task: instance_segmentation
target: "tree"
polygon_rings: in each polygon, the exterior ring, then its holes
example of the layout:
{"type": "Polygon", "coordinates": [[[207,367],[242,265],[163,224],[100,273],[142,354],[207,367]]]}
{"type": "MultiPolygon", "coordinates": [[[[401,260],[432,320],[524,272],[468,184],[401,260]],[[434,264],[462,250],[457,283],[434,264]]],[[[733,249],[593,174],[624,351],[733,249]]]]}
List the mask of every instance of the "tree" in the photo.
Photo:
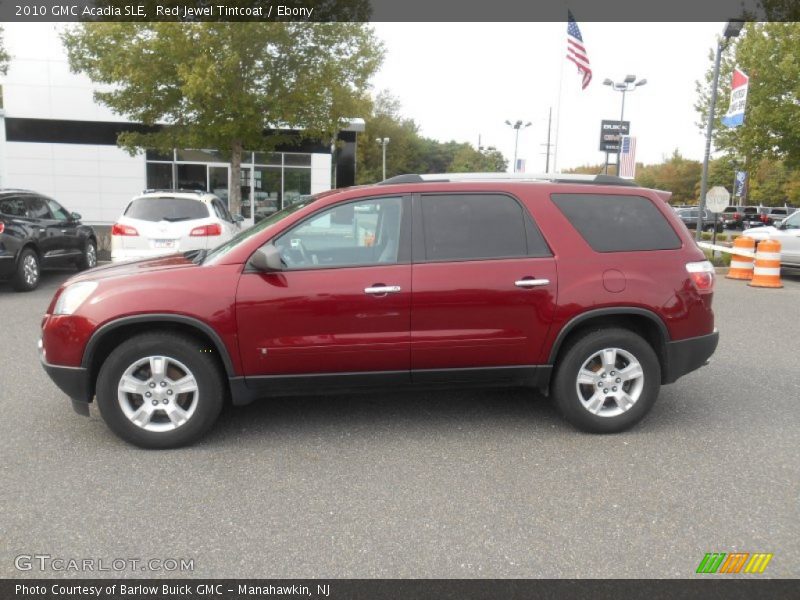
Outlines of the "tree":
{"type": "Polygon", "coordinates": [[[373,100],[367,113],[365,133],[359,139],[357,162],[357,183],[362,184],[380,181],[382,174],[382,146],[375,142],[376,138],[390,138],[387,148],[387,177],[411,173],[470,172],[498,172],[507,170],[508,162],[499,151],[492,147],[479,151],[467,143],[453,141],[443,142],[423,137],[419,133],[419,127],[414,120],[401,116],[400,101],[384,90],[373,100]]]}
{"type": "Polygon", "coordinates": [[[294,140],[291,134],[264,136],[265,129],[297,129],[303,137],[332,140],[346,118],[357,116],[368,81],[383,60],[383,49],[370,28],[361,23],[256,22],[218,23],[204,22],[182,23],[169,22],[119,23],[81,23],[63,35],[71,70],[87,74],[94,82],[104,85],[94,98],[124,117],[148,125],[164,124],[162,128],[149,133],[122,133],[117,142],[133,155],[144,147],[165,151],[174,147],[218,149],[231,159],[230,211],[238,213],[240,209],[240,165],[243,150],[271,151],[279,144],[294,140]]]}
{"type": "Polygon", "coordinates": [[[5,48],[4,37],[4,31],[2,27],[0,27],[0,74],[5,75],[7,71],[10,58],[5,48]]]}
{"type": "MultiPolygon", "coordinates": [[[[783,160],[790,169],[800,167],[800,62],[797,58],[800,45],[800,22],[765,22],[746,24],[738,39],[729,43],[723,55],[720,72],[719,98],[714,128],[714,141],[716,148],[728,153],[741,155],[748,165],[756,165],[764,158],[783,160]],[[749,75],[749,87],[744,125],[732,129],[721,126],[720,117],[727,111],[727,101],[730,95],[731,75],[735,65],[749,75]]],[[[700,126],[704,129],[709,106],[713,68],[712,63],[703,83],[697,82],[698,99],[695,106],[701,116],[700,126]]],[[[777,6],[781,2],[771,2],[777,6]]],[[[713,62],[713,51],[710,57],[713,62]]]]}

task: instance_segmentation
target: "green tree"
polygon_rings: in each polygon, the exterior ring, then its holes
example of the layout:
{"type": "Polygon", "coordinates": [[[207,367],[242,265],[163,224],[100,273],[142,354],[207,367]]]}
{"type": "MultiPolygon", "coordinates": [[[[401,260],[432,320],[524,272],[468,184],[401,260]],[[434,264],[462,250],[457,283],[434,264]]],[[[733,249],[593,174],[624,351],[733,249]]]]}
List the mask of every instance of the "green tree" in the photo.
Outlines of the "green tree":
{"type": "Polygon", "coordinates": [[[0,27],[0,74],[5,75],[7,71],[10,58],[5,48],[4,37],[4,31],[2,27],[0,27]]]}
{"type": "Polygon", "coordinates": [[[82,23],[62,35],[72,71],[83,73],[104,87],[94,95],[96,100],[129,119],[149,125],[164,124],[162,128],[149,133],[123,133],[117,142],[133,154],[146,147],[165,151],[174,147],[218,149],[231,159],[231,180],[230,211],[240,212],[240,159],[244,149],[269,151],[293,138],[287,134],[264,137],[265,128],[298,129],[303,136],[330,140],[348,117],[358,116],[356,112],[363,105],[362,96],[383,57],[383,49],[370,28],[361,23],[256,22],[223,23],[199,22],[106,23],[82,23]]]}
{"type": "MultiPolygon", "coordinates": [[[[719,96],[714,131],[714,142],[717,149],[744,157],[748,165],[758,165],[763,158],[783,160],[789,168],[800,167],[800,61],[797,56],[800,45],[800,22],[763,22],[746,24],[739,38],[729,43],[724,52],[720,72],[719,96]],[[749,75],[749,86],[744,125],[732,129],[722,126],[720,119],[727,109],[731,86],[731,76],[735,65],[749,75]]],[[[697,82],[698,98],[695,107],[701,117],[700,127],[704,128],[710,102],[713,61],[713,50],[710,54],[712,63],[703,82],[697,82]]],[[[773,2],[776,10],[783,10],[780,2],[773,2]]]]}

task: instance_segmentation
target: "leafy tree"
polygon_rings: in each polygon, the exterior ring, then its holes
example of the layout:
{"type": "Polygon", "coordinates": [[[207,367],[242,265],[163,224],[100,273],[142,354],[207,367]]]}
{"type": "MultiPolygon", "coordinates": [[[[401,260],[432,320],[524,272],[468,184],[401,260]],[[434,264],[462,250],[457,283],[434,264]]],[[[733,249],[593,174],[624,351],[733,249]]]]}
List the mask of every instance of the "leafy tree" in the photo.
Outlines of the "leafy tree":
{"type": "Polygon", "coordinates": [[[4,37],[4,31],[2,27],[0,27],[0,74],[5,75],[7,71],[10,58],[5,48],[4,37]]]}
{"type": "Polygon", "coordinates": [[[95,95],[96,100],[129,119],[149,125],[164,124],[164,128],[148,133],[123,133],[117,142],[133,154],[146,147],[165,151],[174,147],[218,149],[231,159],[231,212],[240,212],[239,180],[242,151],[247,150],[269,151],[293,138],[288,134],[265,137],[264,132],[267,128],[299,129],[304,137],[331,139],[347,117],[357,116],[368,81],[380,64],[384,50],[370,28],[361,23],[261,22],[218,23],[204,22],[182,23],[167,22],[129,23],[82,23],[62,35],[72,70],[87,74],[94,82],[105,85],[95,95]]]}
{"type": "MultiPolygon", "coordinates": [[[[714,142],[717,149],[744,157],[748,165],[756,165],[763,159],[780,159],[790,168],[800,167],[800,61],[797,56],[800,45],[800,22],[765,22],[746,24],[739,38],[729,43],[721,61],[719,94],[714,131],[714,142]],[[730,96],[731,75],[735,65],[749,75],[749,88],[744,125],[731,129],[721,126],[720,117],[727,111],[727,103],[730,96]]],[[[704,82],[697,82],[698,99],[695,106],[701,117],[700,127],[704,128],[710,104],[711,84],[713,73],[713,50],[710,54],[711,63],[704,82]]],[[[780,1],[773,3],[772,10],[784,10],[780,1]]]]}
{"type": "Polygon", "coordinates": [[[420,136],[417,122],[402,116],[399,101],[384,90],[372,102],[367,113],[365,133],[359,138],[357,158],[357,182],[362,184],[380,181],[382,176],[382,146],[374,141],[378,138],[388,138],[386,176],[390,177],[401,174],[416,173],[465,172],[495,172],[507,170],[508,162],[499,151],[490,147],[480,152],[469,144],[454,141],[442,142],[420,136]]]}

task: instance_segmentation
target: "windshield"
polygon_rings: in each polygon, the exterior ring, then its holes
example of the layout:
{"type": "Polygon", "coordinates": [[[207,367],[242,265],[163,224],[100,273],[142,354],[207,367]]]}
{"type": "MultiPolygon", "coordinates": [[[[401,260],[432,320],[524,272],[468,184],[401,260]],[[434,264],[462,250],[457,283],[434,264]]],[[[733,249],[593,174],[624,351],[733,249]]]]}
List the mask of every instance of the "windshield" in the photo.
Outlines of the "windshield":
{"type": "Polygon", "coordinates": [[[211,250],[205,257],[203,261],[204,264],[218,260],[225,256],[233,249],[252,236],[257,234],[271,225],[280,221],[286,217],[312,203],[317,200],[320,196],[312,196],[293,204],[292,204],[260,221],[254,226],[244,230],[225,243],[211,250]]]}
{"type": "Polygon", "coordinates": [[[130,203],[124,212],[124,216],[135,219],[153,222],[158,222],[163,220],[171,222],[209,218],[209,211],[205,204],[197,200],[186,198],[175,198],[163,197],[159,198],[145,197],[135,199],[130,203]]]}
{"type": "Polygon", "coordinates": [[[785,229],[800,229],[800,211],[793,214],[784,220],[782,226],[785,229]]]}

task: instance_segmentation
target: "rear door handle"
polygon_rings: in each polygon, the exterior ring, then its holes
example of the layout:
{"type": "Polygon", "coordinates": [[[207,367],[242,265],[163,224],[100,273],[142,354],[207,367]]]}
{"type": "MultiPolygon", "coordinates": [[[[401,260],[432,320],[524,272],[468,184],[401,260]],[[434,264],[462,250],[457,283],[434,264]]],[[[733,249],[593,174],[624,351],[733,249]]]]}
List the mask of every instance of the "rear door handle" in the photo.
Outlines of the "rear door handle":
{"type": "Polygon", "coordinates": [[[385,295],[391,293],[399,293],[401,290],[401,286],[391,285],[376,284],[372,286],[364,289],[365,294],[374,295],[385,295]]]}
{"type": "Polygon", "coordinates": [[[515,281],[515,286],[522,288],[531,288],[545,286],[550,283],[549,279],[544,279],[524,278],[519,280],[515,281]]]}

